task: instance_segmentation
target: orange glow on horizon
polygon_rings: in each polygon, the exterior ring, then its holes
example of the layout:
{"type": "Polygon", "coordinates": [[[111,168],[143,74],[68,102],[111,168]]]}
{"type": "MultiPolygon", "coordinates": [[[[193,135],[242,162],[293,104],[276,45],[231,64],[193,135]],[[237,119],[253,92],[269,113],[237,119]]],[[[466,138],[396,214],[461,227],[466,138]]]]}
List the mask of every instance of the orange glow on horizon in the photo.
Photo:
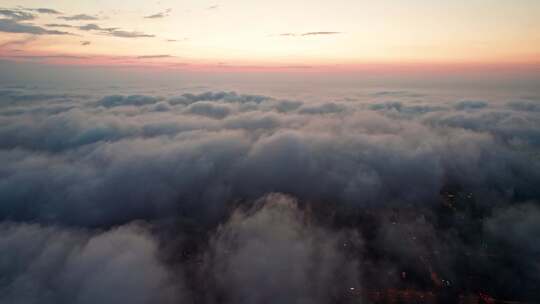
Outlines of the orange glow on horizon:
{"type": "MultiPolygon", "coordinates": [[[[302,0],[293,3],[283,0],[262,3],[233,0],[221,5],[205,4],[192,0],[179,2],[164,0],[157,4],[139,0],[122,3],[85,3],[63,0],[56,0],[46,3],[60,15],[36,14],[30,20],[13,20],[0,15],[0,57],[5,60],[28,61],[31,56],[42,56],[29,61],[49,64],[118,67],[137,66],[167,69],[227,69],[232,71],[257,70],[347,71],[388,67],[400,69],[457,69],[514,67],[520,69],[536,69],[540,61],[540,1],[524,0],[519,3],[497,0],[480,0],[466,5],[450,2],[415,0],[381,1],[369,4],[351,0],[345,0],[338,3],[302,0]],[[158,18],[144,18],[157,12],[167,12],[158,18]],[[80,20],[72,17],[82,13],[87,17],[80,20]]],[[[17,0],[6,0],[2,7],[11,10],[25,10],[17,0]]],[[[41,7],[44,3],[36,0],[27,0],[24,7],[41,7]]]]}

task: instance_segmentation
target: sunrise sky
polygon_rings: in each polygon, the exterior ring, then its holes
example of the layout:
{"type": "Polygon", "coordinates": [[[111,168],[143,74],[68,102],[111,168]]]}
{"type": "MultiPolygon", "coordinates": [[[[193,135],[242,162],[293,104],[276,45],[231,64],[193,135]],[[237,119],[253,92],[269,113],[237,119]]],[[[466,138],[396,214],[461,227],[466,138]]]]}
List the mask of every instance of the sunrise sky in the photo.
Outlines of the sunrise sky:
{"type": "Polygon", "coordinates": [[[0,303],[49,304],[253,304],[319,304],[540,303],[540,0],[0,0],[0,303]]]}
{"type": "Polygon", "coordinates": [[[169,68],[215,67],[276,68],[296,69],[318,67],[351,67],[376,64],[445,65],[511,65],[530,66],[540,64],[540,0],[476,0],[468,1],[414,0],[373,1],[355,0],[328,1],[298,0],[251,1],[245,0],[210,1],[204,0],[162,1],[76,1],[68,0],[46,1],[19,1],[3,0],[0,5],[0,57],[4,60],[58,64],[150,66],[169,68]]]}

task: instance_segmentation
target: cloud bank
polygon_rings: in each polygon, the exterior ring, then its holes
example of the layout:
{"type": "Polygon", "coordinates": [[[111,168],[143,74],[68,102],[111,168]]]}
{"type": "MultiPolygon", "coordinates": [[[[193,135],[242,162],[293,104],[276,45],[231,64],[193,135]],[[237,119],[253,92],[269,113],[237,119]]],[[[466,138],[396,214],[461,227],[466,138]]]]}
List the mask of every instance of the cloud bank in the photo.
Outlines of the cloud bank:
{"type": "Polygon", "coordinates": [[[496,104],[481,100],[457,100],[453,102],[422,102],[423,95],[409,92],[375,92],[368,103],[347,101],[309,102],[227,92],[181,93],[164,96],[136,94],[82,95],[7,88],[0,91],[0,251],[6,254],[0,260],[0,299],[5,302],[46,303],[167,303],[187,301],[194,303],[337,303],[380,302],[406,298],[400,291],[409,290],[409,296],[451,303],[482,294],[499,299],[534,302],[539,299],[538,255],[540,160],[540,118],[532,100],[496,104]]]}

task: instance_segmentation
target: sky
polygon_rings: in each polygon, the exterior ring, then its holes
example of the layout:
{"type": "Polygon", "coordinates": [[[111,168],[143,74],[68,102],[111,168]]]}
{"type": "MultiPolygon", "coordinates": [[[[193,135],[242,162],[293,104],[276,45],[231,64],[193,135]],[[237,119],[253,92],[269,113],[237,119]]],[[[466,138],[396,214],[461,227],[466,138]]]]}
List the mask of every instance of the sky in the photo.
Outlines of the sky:
{"type": "Polygon", "coordinates": [[[166,304],[187,303],[200,304],[455,303],[482,298],[486,303],[540,303],[540,57],[540,0],[337,0],[280,0],[264,1],[242,0],[86,0],[0,0],[0,303],[81,304],[166,304]]]}
{"type": "Polygon", "coordinates": [[[506,66],[537,69],[540,62],[540,2],[535,0],[476,0],[468,1],[398,0],[368,1],[360,0],[322,1],[299,0],[293,2],[283,0],[265,1],[230,0],[226,1],[189,0],[181,1],[59,1],[21,1],[3,0],[0,4],[0,58],[7,61],[94,66],[139,66],[172,69],[269,69],[302,71],[315,68],[328,71],[333,69],[350,70],[380,65],[422,67],[445,66],[447,70],[451,67],[506,66]]]}

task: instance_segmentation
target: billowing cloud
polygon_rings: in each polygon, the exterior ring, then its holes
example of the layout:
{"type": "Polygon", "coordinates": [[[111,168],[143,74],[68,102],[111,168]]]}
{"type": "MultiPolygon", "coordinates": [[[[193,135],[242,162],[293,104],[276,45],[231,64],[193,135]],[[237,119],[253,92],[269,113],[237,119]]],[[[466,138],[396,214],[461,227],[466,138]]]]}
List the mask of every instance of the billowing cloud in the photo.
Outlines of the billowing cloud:
{"type": "Polygon", "coordinates": [[[513,101],[508,103],[508,107],[515,110],[519,111],[523,111],[540,112],[540,102],[535,101],[531,101],[523,100],[521,101],[513,101]]]}
{"type": "Polygon", "coordinates": [[[339,113],[347,110],[345,106],[334,103],[323,103],[321,104],[309,105],[305,105],[300,108],[298,112],[302,114],[320,114],[339,113]]]}
{"type": "Polygon", "coordinates": [[[217,118],[223,118],[227,116],[231,111],[230,106],[226,105],[217,105],[211,102],[200,101],[189,105],[186,109],[186,113],[197,115],[212,117],[217,118]]]}
{"type": "Polygon", "coordinates": [[[136,225],[127,225],[104,232],[91,233],[87,231],[28,224],[5,223],[0,226],[0,249],[3,253],[0,268],[4,277],[0,285],[0,303],[115,303],[119,301],[127,303],[175,303],[180,300],[181,281],[170,274],[165,265],[159,261],[157,243],[145,229],[136,225]]]}
{"type": "Polygon", "coordinates": [[[495,102],[474,99],[443,101],[421,93],[400,90],[368,95],[369,101],[300,101],[222,91],[195,93],[128,93],[117,95],[99,92],[89,95],[21,88],[7,88],[0,91],[0,238],[0,251],[8,253],[0,263],[0,302],[107,302],[164,303],[186,301],[196,303],[325,303],[392,302],[391,297],[424,297],[436,302],[457,303],[462,295],[474,297],[481,291],[499,299],[534,302],[538,299],[537,230],[540,175],[540,121],[533,101],[495,102]]]}
{"type": "Polygon", "coordinates": [[[355,233],[333,232],[310,224],[304,213],[299,210],[296,202],[289,197],[272,194],[258,201],[252,209],[247,211],[238,211],[232,214],[228,222],[221,226],[210,242],[211,249],[205,261],[211,270],[210,276],[216,281],[217,289],[232,303],[327,303],[336,298],[336,294],[346,295],[360,287],[358,260],[347,257],[347,251],[360,243],[359,237],[355,233]]]}
{"type": "Polygon", "coordinates": [[[474,110],[484,108],[488,106],[488,103],[484,101],[468,100],[463,100],[465,101],[461,101],[456,104],[455,107],[458,110],[474,110]]]}
{"type": "Polygon", "coordinates": [[[151,104],[155,103],[161,99],[159,98],[150,96],[138,95],[123,96],[121,95],[110,95],[112,96],[107,96],[100,100],[97,104],[101,106],[108,107],[112,107],[126,105],[132,105],[139,106],[147,104],[151,104]]]}

